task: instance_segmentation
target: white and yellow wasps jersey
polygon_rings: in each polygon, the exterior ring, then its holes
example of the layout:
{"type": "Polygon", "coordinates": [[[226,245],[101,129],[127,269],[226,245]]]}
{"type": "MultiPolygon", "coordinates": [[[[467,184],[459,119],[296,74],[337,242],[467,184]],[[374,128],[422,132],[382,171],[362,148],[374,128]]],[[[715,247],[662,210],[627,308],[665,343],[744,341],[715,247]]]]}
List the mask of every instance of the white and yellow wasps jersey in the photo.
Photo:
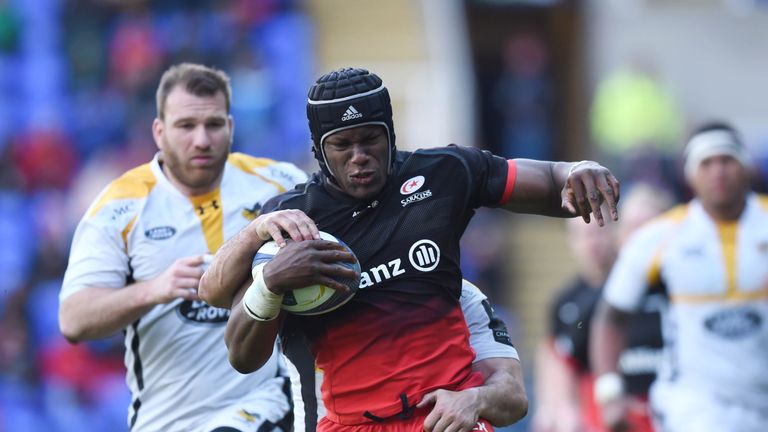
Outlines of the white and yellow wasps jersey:
{"type": "Polygon", "coordinates": [[[665,361],[656,381],[682,386],[691,386],[702,391],[768,410],[768,198],[750,194],[740,220],[729,223],[717,222],[707,215],[698,199],[672,210],[638,231],[623,249],[606,285],[604,296],[608,303],[622,310],[636,310],[647,288],[662,283],[669,297],[669,308],[664,315],[665,361]]]}
{"type": "MultiPolygon", "coordinates": [[[[258,215],[261,205],[270,198],[306,180],[306,174],[293,165],[234,153],[228,157],[220,187],[203,196],[189,197],[179,192],[163,174],[157,156],[149,163],[130,170],[107,186],[91,206],[77,227],[61,294],[61,300],[86,287],[93,286],[120,288],[131,282],[154,279],[179,258],[215,252],[225,240],[233,236],[258,215]]],[[[260,414],[253,407],[243,406],[242,420],[247,423],[261,416],[274,416],[267,421],[276,423],[290,411],[289,385],[282,355],[275,353],[258,372],[242,376],[229,365],[223,332],[230,311],[211,307],[203,302],[178,299],[170,303],[156,306],[126,329],[125,337],[127,378],[133,401],[127,417],[132,430],[171,431],[198,430],[219,411],[229,409],[242,401],[252,401],[254,392],[277,393],[271,399],[277,408],[260,414]]]]}

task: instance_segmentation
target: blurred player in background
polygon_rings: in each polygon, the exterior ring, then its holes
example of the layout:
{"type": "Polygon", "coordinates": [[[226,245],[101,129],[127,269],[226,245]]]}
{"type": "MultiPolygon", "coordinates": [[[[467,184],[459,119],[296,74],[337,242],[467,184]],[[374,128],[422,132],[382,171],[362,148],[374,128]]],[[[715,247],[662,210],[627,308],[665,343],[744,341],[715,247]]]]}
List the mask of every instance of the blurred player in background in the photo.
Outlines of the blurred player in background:
{"type": "MultiPolygon", "coordinates": [[[[324,371],[323,398],[327,413],[318,430],[468,431],[474,428],[491,429],[488,419],[497,416],[487,404],[460,399],[456,395],[479,395],[477,387],[494,379],[475,365],[459,303],[461,284],[458,242],[476,207],[497,206],[513,211],[561,216],[577,216],[604,224],[600,206],[606,200],[613,218],[617,218],[618,183],[609,171],[595,162],[559,163],[518,159],[508,160],[473,148],[452,146],[414,152],[396,151],[389,93],[379,77],[361,69],[342,69],[322,76],[310,90],[307,111],[314,143],[313,149],[322,169],[305,185],[266,203],[265,210],[285,210],[286,219],[278,224],[279,214],[272,213],[276,223],[267,231],[245,229],[220,250],[201,283],[201,295],[215,304],[234,305],[226,336],[232,364],[241,372],[259,369],[282,326],[299,328],[310,342],[317,366],[324,371]],[[317,228],[335,234],[351,246],[364,269],[359,291],[348,304],[327,314],[310,317],[280,314],[279,305],[284,291],[317,283],[345,290],[335,277],[355,277],[354,272],[334,262],[356,260],[335,243],[312,239],[317,228]],[[289,243],[250,280],[251,259],[264,240],[277,236],[281,229],[298,241],[289,243]]],[[[527,403],[524,393],[507,396],[506,425],[523,417],[527,403]]],[[[523,381],[519,367],[514,372],[516,381],[523,381]]]]}
{"type": "Polygon", "coordinates": [[[292,165],[230,152],[234,124],[230,114],[231,89],[228,75],[220,71],[195,64],[179,64],[165,71],[157,91],[157,115],[151,130],[159,151],[152,161],[131,170],[108,185],[93,203],[77,227],[60,297],[59,323],[63,335],[72,342],[100,338],[125,331],[127,382],[133,396],[127,421],[132,431],[224,431],[292,430],[293,417],[289,378],[283,359],[274,349],[262,369],[250,375],[240,375],[229,366],[222,341],[229,310],[214,308],[199,299],[197,290],[207,254],[214,253],[224,241],[255,219],[264,201],[306,179],[305,173],[292,165]]]}
{"type": "Polygon", "coordinates": [[[692,134],[685,148],[685,176],[695,195],[693,200],[662,215],[636,232],[624,246],[608,280],[592,325],[591,360],[596,373],[595,396],[602,406],[603,417],[612,430],[626,430],[629,407],[627,385],[619,374],[620,353],[626,344],[625,329],[630,316],[640,308],[644,295],[656,287],[664,288],[669,298],[669,308],[663,313],[665,354],[656,380],[651,388],[650,402],[657,428],[664,431],[766,431],[768,419],[768,199],[750,191],[750,158],[736,130],[725,122],[704,124],[692,134]]]}
{"type": "MultiPolygon", "coordinates": [[[[618,223],[607,226],[614,235],[608,236],[601,230],[573,219],[567,221],[568,242],[580,274],[552,303],[550,313],[550,335],[538,346],[536,370],[537,404],[533,423],[537,432],[592,431],[605,431],[599,409],[593,397],[594,376],[591,370],[588,356],[590,321],[615,258],[616,250],[633,230],[670,207],[673,199],[667,194],[642,183],[631,186],[620,204],[621,219],[618,223]]],[[[646,405],[648,389],[655,375],[661,352],[661,338],[659,310],[664,301],[663,296],[659,294],[646,297],[642,311],[630,324],[627,330],[628,344],[621,354],[622,360],[621,375],[627,383],[628,393],[633,396],[633,426],[636,431],[651,431],[651,424],[646,405]]]]}

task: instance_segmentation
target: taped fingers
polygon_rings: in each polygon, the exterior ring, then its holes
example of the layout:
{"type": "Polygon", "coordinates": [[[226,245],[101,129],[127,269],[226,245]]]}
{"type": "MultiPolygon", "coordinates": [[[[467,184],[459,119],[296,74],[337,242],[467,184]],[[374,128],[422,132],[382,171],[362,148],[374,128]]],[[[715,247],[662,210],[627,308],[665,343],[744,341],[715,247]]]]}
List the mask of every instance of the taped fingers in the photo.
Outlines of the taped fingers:
{"type": "Polygon", "coordinates": [[[607,205],[612,217],[614,221],[618,220],[618,204],[620,192],[620,186],[618,181],[612,174],[608,173],[606,175],[598,177],[597,186],[602,196],[604,201],[607,205]]]}
{"type": "Polygon", "coordinates": [[[603,201],[603,197],[600,190],[598,189],[593,176],[587,175],[583,181],[584,189],[588,205],[588,211],[592,213],[595,217],[599,226],[604,226],[604,219],[601,208],[603,201]]]}
{"type": "Polygon", "coordinates": [[[587,193],[584,185],[580,179],[571,177],[569,180],[569,184],[571,189],[573,203],[577,211],[577,214],[581,216],[586,223],[591,222],[590,215],[591,210],[589,201],[586,194],[587,193]]]}

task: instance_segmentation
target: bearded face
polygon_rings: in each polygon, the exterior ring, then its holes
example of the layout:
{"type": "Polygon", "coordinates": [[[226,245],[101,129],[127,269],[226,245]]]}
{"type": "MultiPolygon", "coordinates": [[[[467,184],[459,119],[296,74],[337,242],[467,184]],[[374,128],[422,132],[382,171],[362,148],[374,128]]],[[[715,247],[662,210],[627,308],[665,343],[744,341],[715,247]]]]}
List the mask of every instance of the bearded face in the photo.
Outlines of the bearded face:
{"type": "Polygon", "coordinates": [[[225,95],[220,92],[210,96],[197,96],[188,92],[182,86],[177,86],[168,95],[164,109],[164,119],[155,119],[153,130],[155,141],[162,153],[163,170],[170,181],[184,193],[188,195],[197,195],[211,191],[218,186],[230,149],[233,130],[232,120],[227,111],[225,95]]]}

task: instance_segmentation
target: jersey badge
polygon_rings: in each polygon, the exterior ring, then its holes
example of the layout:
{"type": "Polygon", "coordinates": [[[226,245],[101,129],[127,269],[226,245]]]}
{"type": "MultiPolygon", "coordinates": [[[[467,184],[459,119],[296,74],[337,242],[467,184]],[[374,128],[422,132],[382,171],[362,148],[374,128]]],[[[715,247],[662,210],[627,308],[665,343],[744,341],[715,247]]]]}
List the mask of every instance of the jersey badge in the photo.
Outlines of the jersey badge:
{"type": "Polygon", "coordinates": [[[257,413],[251,413],[247,411],[244,409],[240,409],[236,414],[247,422],[251,423],[255,423],[258,419],[261,416],[257,413]]]}
{"type": "Polygon", "coordinates": [[[408,195],[408,197],[401,200],[402,207],[406,207],[408,205],[431,197],[432,193],[430,189],[419,191],[425,183],[425,176],[416,176],[403,183],[400,189],[400,193],[403,195],[408,195]]]}
{"type": "Polygon", "coordinates": [[[244,218],[250,221],[254,220],[255,218],[259,216],[261,207],[261,204],[257,202],[250,208],[244,208],[241,213],[244,218]]]}
{"type": "Polygon", "coordinates": [[[170,238],[175,235],[176,231],[175,227],[167,226],[156,227],[150,228],[145,231],[145,236],[150,239],[155,240],[164,240],[170,238]]]}
{"type": "Polygon", "coordinates": [[[403,183],[400,189],[400,193],[403,195],[409,195],[419,190],[424,184],[425,180],[424,176],[419,175],[412,178],[408,180],[403,183]]]}
{"type": "Polygon", "coordinates": [[[514,347],[505,324],[497,315],[487,299],[483,299],[481,303],[489,319],[489,323],[488,327],[492,330],[494,339],[498,343],[504,344],[509,346],[514,347]]]}

